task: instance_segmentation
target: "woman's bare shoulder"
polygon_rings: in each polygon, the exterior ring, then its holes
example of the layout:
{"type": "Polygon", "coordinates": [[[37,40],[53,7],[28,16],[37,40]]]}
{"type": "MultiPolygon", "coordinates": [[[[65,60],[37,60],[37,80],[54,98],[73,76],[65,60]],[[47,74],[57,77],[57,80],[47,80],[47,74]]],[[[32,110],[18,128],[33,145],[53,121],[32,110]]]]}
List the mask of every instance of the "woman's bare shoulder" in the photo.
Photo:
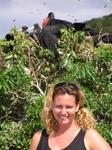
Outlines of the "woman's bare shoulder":
{"type": "Polygon", "coordinates": [[[86,144],[84,144],[88,146],[86,147],[90,147],[87,149],[98,150],[98,149],[105,150],[112,150],[110,146],[107,142],[96,130],[92,129],[88,129],[86,133],[85,138],[84,140],[86,144]]]}
{"type": "Polygon", "coordinates": [[[42,130],[38,130],[40,131],[35,132],[33,136],[33,140],[40,141],[41,133],[42,135],[42,130]]]}
{"type": "Polygon", "coordinates": [[[41,129],[40,131],[38,131],[35,133],[34,134],[31,141],[30,148],[29,150],[36,150],[40,140],[42,133],[41,129]]]}

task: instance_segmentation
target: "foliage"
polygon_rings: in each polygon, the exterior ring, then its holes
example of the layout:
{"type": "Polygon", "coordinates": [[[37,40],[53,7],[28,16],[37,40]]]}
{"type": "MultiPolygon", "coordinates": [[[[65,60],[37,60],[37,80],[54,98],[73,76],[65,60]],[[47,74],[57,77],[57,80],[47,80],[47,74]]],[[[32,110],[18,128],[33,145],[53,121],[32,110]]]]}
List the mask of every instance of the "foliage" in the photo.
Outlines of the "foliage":
{"type": "Polygon", "coordinates": [[[109,14],[111,15],[107,15],[99,18],[94,18],[88,21],[86,21],[86,22],[89,28],[90,27],[94,29],[94,30],[104,32],[102,33],[109,32],[107,33],[112,33],[112,14],[109,14]]]}
{"type": "Polygon", "coordinates": [[[112,94],[112,45],[103,45],[98,48],[94,48],[92,42],[86,43],[84,39],[85,35],[83,31],[76,32],[73,30],[68,30],[64,29],[61,31],[62,35],[59,42],[59,46],[58,50],[60,53],[60,64],[58,68],[52,51],[42,48],[29,38],[28,34],[21,33],[17,33],[14,28],[13,33],[16,40],[7,42],[6,39],[0,40],[0,112],[1,110],[0,119],[0,144],[1,150],[14,150],[21,150],[19,149],[27,150],[32,136],[35,131],[44,128],[40,118],[40,113],[42,109],[47,89],[53,83],[61,81],[68,81],[77,82],[82,88],[85,94],[86,100],[84,105],[92,111],[96,118],[98,122],[97,129],[110,144],[112,144],[111,141],[112,136],[111,131],[112,97],[111,92],[112,94]]]}
{"type": "MultiPolygon", "coordinates": [[[[111,127],[108,123],[100,122],[97,126],[97,130],[100,132],[103,137],[105,137],[105,138],[108,142],[108,139],[112,139],[112,132],[109,131],[111,131],[111,127]],[[102,131],[103,131],[103,132],[102,133],[102,131]]],[[[110,144],[112,145],[112,140],[110,140],[110,144]]]]}
{"type": "Polygon", "coordinates": [[[28,145],[28,141],[25,137],[25,133],[24,129],[25,129],[24,125],[20,122],[15,122],[13,121],[9,122],[11,121],[6,122],[4,121],[0,126],[0,149],[2,150],[6,149],[4,150],[13,150],[18,149],[16,150],[24,149],[22,150],[26,149],[24,147],[24,145],[28,145]]]}
{"type": "Polygon", "coordinates": [[[29,134],[33,134],[31,133],[35,131],[36,130],[38,130],[44,127],[43,126],[43,125],[41,121],[40,114],[43,107],[43,103],[45,98],[45,96],[39,96],[41,97],[37,98],[37,100],[32,102],[28,108],[26,112],[26,117],[29,123],[27,126],[28,130],[29,130],[29,134]]]}

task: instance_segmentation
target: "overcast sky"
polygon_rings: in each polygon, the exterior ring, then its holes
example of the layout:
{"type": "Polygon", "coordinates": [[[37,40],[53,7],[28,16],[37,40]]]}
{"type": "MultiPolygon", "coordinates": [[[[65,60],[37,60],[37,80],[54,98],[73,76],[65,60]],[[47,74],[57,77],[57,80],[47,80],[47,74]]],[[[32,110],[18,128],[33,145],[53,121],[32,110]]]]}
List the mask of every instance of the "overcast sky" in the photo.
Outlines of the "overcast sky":
{"type": "Polygon", "coordinates": [[[41,26],[43,18],[45,18],[49,12],[54,12],[55,16],[57,19],[61,19],[73,22],[83,22],[83,21],[98,17],[99,17],[110,14],[112,13],[112,0],[0,0],[0,38],[2,38],[4,37],[6,33],[8,33],[12,27],[16,26],[17,28],[18,29],[22,27],[24,25],[28,25],[26,26],[30,27],[35,23],[39,23],[40,25],[41,26]]]}

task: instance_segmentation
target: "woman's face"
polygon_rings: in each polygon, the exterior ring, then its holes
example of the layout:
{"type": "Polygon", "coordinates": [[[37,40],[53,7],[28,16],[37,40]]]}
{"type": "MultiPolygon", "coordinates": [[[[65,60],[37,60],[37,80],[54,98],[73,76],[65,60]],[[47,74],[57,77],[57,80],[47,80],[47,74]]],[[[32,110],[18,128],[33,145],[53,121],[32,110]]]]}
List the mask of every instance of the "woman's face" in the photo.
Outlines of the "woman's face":
{"type": "Polygon", "coordinates": [[[67,94],[62,94],[57,96],[56,96],[54,100],[53,106],[52,107],[52,111],[55,118],[60,125],[63,124],[67,124],[73,121],[75,113],[77,112],[79,108],[79,104],[76,105],[76,103],[75,96],[67,94]]]}

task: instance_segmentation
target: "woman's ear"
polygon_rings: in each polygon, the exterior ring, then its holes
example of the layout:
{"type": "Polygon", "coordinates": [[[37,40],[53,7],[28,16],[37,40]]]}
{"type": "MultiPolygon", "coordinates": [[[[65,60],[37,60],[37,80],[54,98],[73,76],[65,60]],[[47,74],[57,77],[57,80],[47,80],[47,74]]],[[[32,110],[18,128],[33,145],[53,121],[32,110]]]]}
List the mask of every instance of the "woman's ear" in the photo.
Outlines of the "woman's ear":
{"type": "Polygon", "coordinates": [[[80,106],[79,103],[78,103],[76,107],[75,113],[76,112],[78,112],[80,106]]]}

